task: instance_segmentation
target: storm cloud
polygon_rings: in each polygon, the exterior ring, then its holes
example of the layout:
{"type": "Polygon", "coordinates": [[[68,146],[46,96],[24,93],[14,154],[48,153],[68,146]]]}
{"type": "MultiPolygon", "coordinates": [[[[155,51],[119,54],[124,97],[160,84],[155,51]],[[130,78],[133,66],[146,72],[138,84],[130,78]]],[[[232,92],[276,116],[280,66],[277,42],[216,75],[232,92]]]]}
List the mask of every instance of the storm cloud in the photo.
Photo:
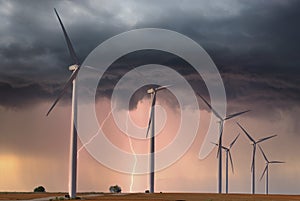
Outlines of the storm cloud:
{"type": "MultiPolygon", "coordinates": [[[[54,6],[58,10],[81,62],[96,47],[102,42],[115,35],[131,29],[151,27],[169,29],[184,34],[202,45],[212,58],[219,70],[223,79],[230,106],[241,107],[251,104],[251,107],[257,107],[271,100],[274,107],[286,107],[290,104],[297,104],[300,99],[299,57],[300,31],[297,20],[300,16],[300,2],[295,0],[281,1],[264,1],[258,0],[249,2],[232,0],[225,3],[218,1],[160,1],[46,1],[25,0],[23,1],[1,1],[0,12],[1,20],[0,31],[0,104],[4,107],[27,107],[36,102],[43,101],[50,101],[55,98],[70,74],[67,67],[72,63],[68,53],[62,33],[53,11],[54,6]]],[[[195,72],[186,70],[186,64],[175,57],[170,57],[166,54],[156,55],[150,52],[122,58],[114,64],[115,68],[124,71],[124,63],[128,62],[132,66],[146,63],[152,59],[175,68],[189,80],[197,93],[205,92],[205,86],[200,84],[202,80],[189,79],[195,72]]],[[[110,96],[114,81],[105,78],[102,82],[104,87],[99,89],[99,94],[110,96]]],[[[143,97],[138,95],[138,99],[143,97]]]]}
{"type": "MultiPolygon", "coordinates": [[[[185,35],[200,44],[208,53],[216,65],[224,82],[228,103],[228,113],[242,111],[248,109],[252,111],[226,123],[224,145],[228,145],[238,133],[242,133],[233,151],[236,174],[230,177],[231,192],[250,192],[250,162],[252,150],[246,135],[236,125],[235,119],[256,139],[272,134],[278,134],[277,138],[264,144],[264,149],[273,160],[284,160],[286,164],[272,168],[271,192],[299,194],[299,129],[298,121],[300,94],[300,56],[299,38],[300,0],[254,0],[250,1],[240,0],[219,1],[215,0],[175,0],[169,1],[149,0],[85,0],[50,0],[46,1],[34,0],[0,0],[0,143],[0,170],[1,175],[0,190],[5,191],[31,191],[36,185],[44,185],[48,191],[67,191],[68,170],[67,163],[68,159],[71,104],[71,87],[67,92],[52,114],[45,118],[45,114],[71,74],[67,67],[72,64],[62,31],[53,9],[56,8],[72,41],[75,50],[81,62],[101,43],[116,35],[133,29],[146,28],[159,28],[172,30],[185,35]]],[[[201,76],[186,61],[171,53],[154,50],[143,50],[130,53],[116,60],[108,69],[99,83],[97,90],[98,99],[95,106],[99,123],[103,124],[103,129],[116,144],[130,152],[129,141],[132,133],[120,131],[111,112],[111,97],[114,87],[120,78],[135,67],[147,64],[158,64],[168,66],[180,73],[190,84],[196,93],[204,96],[209,100],[209,95],[201,76]]],[[[208,128],[211,113],[199,98],[199,109],[194,111],[201,114],[200,125],[196,140],[185,156],[172,166],[157,174],[157,190],[165,192],[172,191],[215,192],[216,188],[217,168],[215,152],[202,161],[197,157],[208,128]]],[[[105,192],[110,185],[119,184],[125,192],[129,192],[131,175],[117,173],[99,163],[83,148],[78,162],[78,191],[105,192]]],[[[150,102],[141,99],[151,98],[145,95],[147,85],[137,90],[131,98],[130,107],[131,118],[141,127],[147,127],[150,102]]],[[[160,93],[157,101],[165,106],[168,117],[167,129],[158,135],[165,137],[175,134],[180,117],[177,111],[178,102],[171,93],[160,93]]],[[[144,192],[148,184],[147,175],[135,176],[133,192],[144,192]]],[[[134,140],[135,150],[146,150],[147,141],[143,132],[140,140],[134,140]]],[[[258,175],[265,165],[262,156],[258,154],[258,175]]],[[[257,187],[259,193],[264,193],[264,183],[260,182],[257,187]]],[[[165,145],[163,140],[157,140],[159,146],[165,145]]],[[[127,109],[116,111],[122,114],[129,111],[127,109]]],[[[164,115],[157,115],[158,120],[164,115]]]]}

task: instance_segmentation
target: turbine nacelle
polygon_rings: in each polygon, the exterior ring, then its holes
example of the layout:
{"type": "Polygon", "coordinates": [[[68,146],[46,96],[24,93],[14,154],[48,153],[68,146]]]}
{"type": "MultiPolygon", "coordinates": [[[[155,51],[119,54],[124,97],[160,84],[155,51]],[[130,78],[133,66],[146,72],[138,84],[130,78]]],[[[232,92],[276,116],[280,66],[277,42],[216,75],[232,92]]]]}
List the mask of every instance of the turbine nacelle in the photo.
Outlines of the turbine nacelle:
{"type": "Polygon", "coordinates": [[[147,90],[147,93],[150,94],[154,94],[158,91],[169,88],[169,87],[173,85],[166,85],[164,86],[157,87],[155,88],[151,88],[147,90]]]}
{"type": "Polygon", "coordinates": [[[147,93],[150,94],[154,94],[156,92],[154,88],[151,88],[147,90],[147,93]]]}
{"type": "Polygon", "coordinates": [[[73,71],[79,68],[79,65],[75,64],[70,66],[69,65],[69,70],[72,71],[73,71]]]}

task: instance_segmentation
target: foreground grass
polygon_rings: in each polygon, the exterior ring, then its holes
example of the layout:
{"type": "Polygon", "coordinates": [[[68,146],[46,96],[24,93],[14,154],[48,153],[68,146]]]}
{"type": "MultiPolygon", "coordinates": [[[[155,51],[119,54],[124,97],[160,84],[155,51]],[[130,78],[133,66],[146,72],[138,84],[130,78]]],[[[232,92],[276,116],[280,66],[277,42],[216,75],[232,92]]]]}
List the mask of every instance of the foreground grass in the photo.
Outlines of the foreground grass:
{"type": "MultiPolygon", "coordinates": [[[[259,195],[237,194],[230,194],[226,195],[199,193],[166,193],[146,194],[142,193],[122,194],[102,194],[90,197],[86,195],[90,193],[80,193],[77,195],[84,200],[95,201],[107,200],[106,201],[112,200],[113,201],[142,201],[146,200],[157,201],[289,201],[300,200],[300,196],[296,195],[259,195]]],[[[43,198],[56,196],[59,197],[63,197],[66,193],[0,193],[0,200],[18,200],[22,199],[26,200],[37,198],[43,198]]]]}

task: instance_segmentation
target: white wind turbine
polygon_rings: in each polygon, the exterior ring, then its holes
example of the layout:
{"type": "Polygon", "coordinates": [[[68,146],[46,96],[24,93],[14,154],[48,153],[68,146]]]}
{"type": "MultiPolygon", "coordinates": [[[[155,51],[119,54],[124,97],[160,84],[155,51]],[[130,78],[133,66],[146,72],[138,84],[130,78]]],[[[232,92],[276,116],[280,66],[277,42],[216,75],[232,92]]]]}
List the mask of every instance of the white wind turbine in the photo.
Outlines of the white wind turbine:
{"type": "Polygon", "coordinates": [[[265,168],[260,179],[261,181],[263,177],[266,173],[266,194],[270,193],[269,192],[269,186],[268,182],[269,176],[269,164],[277,164],[284,163],[286,162],[278,161],[269,161],[266,156],[260,145],[259,144],[259,148],[265,160],[266,164],[265,168]]]}
{"type": "Polygon", "coordinates": [[[58,102],[65,93],[68,88],[69,88],[71,84],[73,84],[72,95],[72,110],[71,117],[70,144],[70,148],[69,175],[69,194],[70,198],[76,198],[76,191],[77,163],[77,132],[76,128],[77,116],[77,100],[76,79],[77,75],[81,67],[81,66],[75,52],[71,42],[69,38],[62,22],[55,8],[54,10],[56,15],[59,21],[69,50],[69,52],[74,64],[70,66],[69,65],[69,70],[73,72],[72,73],[70,77],[64,86],[62,90],[48,111],[46,115],[48,116],[58,102]]]}
{"type": "Polygon", "coordinates": [[[252,162],[251,168],[252,174],[252,194],[255,194],[255,159],[256,149],[256,145],[257,145],[262,142],[269,139],[274,137],[278,135],[274,135],[262,138],[256,141],[252,138],[248,132],[237,122],[237,124],[243,131],[249,139],[251,142],[253,147],[252,162]]]}
{"type": "Polygon", "coordinates": [[[150,179],[149,177],[150,183],[150,193],[154,193],[154,183],[155,165],[155,112],[156,96],[158,91],[166,89],[171,86],[169,84],[168,86],[164,86],[153,88],[148,89],[147,92],[147,93],[151,95],[151,108],[150,115],[148,123],[147,133],[146,134],[146,139],[148,136],[148,134],[151,126],[150,146],[150,179]]]}
{"type": "MultiPolygon", "coordinates": [[[[232,173],[234,173],[234,169],[233,162],[230,150],[231,150],[232,146],[234,145],[240,134],[238,134],[236,138],[230,143],[229,147],[226,147],[222,146],[222,149],[224,149],[226,154],[226,161],[225,165],[226,163],[225,169],[226,167],[226,194],[228,194],[228,171],[229,167],[228,160],[229,158],[230,160],[232,171],[232,173]]],[[[216,143],[212,143],[215,144],[217,146],[219,145],[216,143]]]]}
{"type": "Polygon", "coordinates": [[[245,113],[251,111],[249,110],[248,110],[232,114],[229,115],[225,117],[221,117],[213,107],[200,95],[199,95],[200,97],[211,110],[214,114],[219,120],[219,129],[220,135],[219,133],[218,151],[219,162],[218,167],[219,167],[218,172],[218,192],[221,193],[222,193],[222,153],[221,155],[222,149],[221,151],[222,145],[222,140],[223,128],[225,121],[238,116],[245,113]]]}

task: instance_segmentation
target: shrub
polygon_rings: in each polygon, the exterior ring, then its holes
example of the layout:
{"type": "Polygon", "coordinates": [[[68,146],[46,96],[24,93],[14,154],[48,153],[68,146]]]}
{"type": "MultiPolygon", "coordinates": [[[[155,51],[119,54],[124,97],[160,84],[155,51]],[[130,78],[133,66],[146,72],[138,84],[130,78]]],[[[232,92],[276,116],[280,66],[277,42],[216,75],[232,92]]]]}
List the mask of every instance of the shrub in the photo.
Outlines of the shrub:
{"type": "Polygon", "coordinates": [[[120,187],[117,185],[113,186],[112,185],[109,189],[110,192],[113,193],[121,193],[121,187],[120,187]]]}
{"type": "Polygon", "coordinates": [[[44,187],[43,186],[39,186],[35,188],[34,191],[35,192],[46,192],[44,187]]]}

